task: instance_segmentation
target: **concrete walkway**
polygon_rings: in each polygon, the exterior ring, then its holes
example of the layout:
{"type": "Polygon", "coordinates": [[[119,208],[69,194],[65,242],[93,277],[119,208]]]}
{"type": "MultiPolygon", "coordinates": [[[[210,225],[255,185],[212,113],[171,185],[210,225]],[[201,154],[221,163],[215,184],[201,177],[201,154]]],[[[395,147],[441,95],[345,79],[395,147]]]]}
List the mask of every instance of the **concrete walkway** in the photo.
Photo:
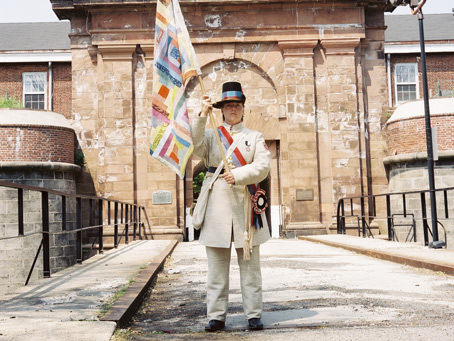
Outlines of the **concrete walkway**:
{"type": "MultiPolygon", "coordinates": [[[[102,311],[105,306],[112,302],[113,296],[124,287],[129,285],[128,296],[133,294],[135,299],[140,296],[153,274],[155,275],[165,259],[171,252],[176,244],[174,241],[153,241],[135,241],[91,258],[82,263],[54,274],[49,278],[18,288],[14,292],[0,296],[0,340],[31,340],[35,341],[46,340],[76,340],[109,341],[114,332],[118,321],[101,320],[102,311]],[[146,281],[141,280],[146,272],[148,276],[146,281]],[[133,278],[135,283],[129,283],[133,278]]],[[[117,305],[113,311],[117,312],[116,319],[121,320],[130,307],[134,305],[134,300],[129,300],[127,306],[119,309],[117,305]],[[120,309],[123,313],[117,314],[120,309]]]]}
{"type": "Polygon", "coordinates": [[[304,240],[323,243],[323,244],[341,248],[356,252],[369,256],[398,263],[431,270],[443,272],[447,274],[454,275],[454,251],[443,249],[432,249],[416,243],[405,243],[391,242],[386,240],[375,238],[364,238],[345,235],[325,235],[321,236],[303,236],[298,238],[304,240]]]}
{"type": "MultiPolygon", "coordinates": [[[[173,250],[176,244],[174,241],[137,241],[94,257],[85,262],[55,274],[51,277],[18,289],[11,293],[0,296],[0,341],[5,340],[110,340],[117,325],[126,324],[139,305],[149,286],[159,271],[166,258],[173,250]],[[107,314],[102,314],[103,307],[113,300],[114,294],[127,285],[130,287],[123,296],[117,300],[107,314]]],[[[302,237],[307,241],[339,247],[382,259],[443,272],[454,275],[454,252],[441,249],[434,250],[420,245],[390,242],[382,240],[341,235],[302,237]]],[[[194,257],[205,257],[203,248],[196,243],[194,247],[194,257]]],[[[278,240],[272,240],[264,252],[270,252],[280,245],[278,240]]],[[[244,325],[244,321],[238,316],[238,322],[233,319],[232,324],[244,325]]],[[[198,281],[204,282],[206,278],[199,278],[198,281]]],[[[283,262],[284,266],[293,262],[283,262]]]]}

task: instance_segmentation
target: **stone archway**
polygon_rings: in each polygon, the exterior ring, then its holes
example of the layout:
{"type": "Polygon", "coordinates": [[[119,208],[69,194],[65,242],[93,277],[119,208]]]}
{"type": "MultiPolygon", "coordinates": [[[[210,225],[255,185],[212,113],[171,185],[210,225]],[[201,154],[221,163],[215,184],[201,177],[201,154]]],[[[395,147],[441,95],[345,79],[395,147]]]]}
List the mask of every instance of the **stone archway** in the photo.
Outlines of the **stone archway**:
{"type": "MultiPolygon", "coordinates": [[[[252,63],[241,59],[234,59],[230,60],[218,60],[206,65],[202,67],[204,85],[208,94],[214,100],[217,96],[223,83],[227,81],[238,81],[242,83],[243,90],[247,98],[245,105],[245,113],[244,124],[251,129],[257,130],[262,132],[266,140],[276,140],[280,138],[279,123],[279,100],[277,90],[273,82],[264,71],[252,63]]],[[[199,102],[198,100],[202,94],[198,79],[194,78],[187,87],[188,95],[192,98],[187,108],[194,114],[198,110],[199,102]]],[[[222,119],[219,110],[215,110],[215,115],[220,123],[222,119]]]]}

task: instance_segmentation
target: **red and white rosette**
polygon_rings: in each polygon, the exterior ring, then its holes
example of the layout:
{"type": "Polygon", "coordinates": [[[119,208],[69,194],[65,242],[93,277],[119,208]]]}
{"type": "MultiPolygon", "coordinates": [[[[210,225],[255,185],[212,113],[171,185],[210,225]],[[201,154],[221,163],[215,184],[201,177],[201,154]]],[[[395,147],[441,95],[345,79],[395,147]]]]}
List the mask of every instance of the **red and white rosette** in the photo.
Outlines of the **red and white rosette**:
{"type": "Polygon", "coordinates": [[[258,189],[255,194],[256,195],[251,195],[251,198],[254,212],[259,215],[262,213],[264,213],[268,205],[266,194],[266,192],[262,189],[258,189]]]}

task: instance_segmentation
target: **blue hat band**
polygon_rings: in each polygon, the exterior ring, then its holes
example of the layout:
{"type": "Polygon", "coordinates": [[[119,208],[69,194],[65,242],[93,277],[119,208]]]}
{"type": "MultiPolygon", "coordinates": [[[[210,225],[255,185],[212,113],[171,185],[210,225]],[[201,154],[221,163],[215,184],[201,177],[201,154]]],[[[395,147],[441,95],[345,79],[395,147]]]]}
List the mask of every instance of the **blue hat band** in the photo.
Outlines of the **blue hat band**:
{"type": "Polygon", "coordinates": [[[233,100],[242,100],[243,95],[242,92],[238,91],[228,91],[222,93],[222,101],[233,100]]]}

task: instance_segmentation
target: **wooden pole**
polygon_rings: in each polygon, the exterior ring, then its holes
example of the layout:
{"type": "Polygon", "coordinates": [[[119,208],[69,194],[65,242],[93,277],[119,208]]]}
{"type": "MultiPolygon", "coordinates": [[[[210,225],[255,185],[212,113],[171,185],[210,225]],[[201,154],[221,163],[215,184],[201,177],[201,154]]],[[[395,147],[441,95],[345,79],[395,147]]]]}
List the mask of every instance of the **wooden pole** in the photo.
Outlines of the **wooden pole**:
{"type": "MultiPolygon", "coordinates": [[[[225,170],[230,173],[230,168],[227,162],[223,146],[220,139],[219,132],[211,109],[210,108],[209,113],[210,123],[215,133],[216,139],[219,149],[224,165],[225,170]]],[[[206,95],[206,91],[204,85],[202,77],[198,75],[199,80],[202,90],[203,95],[206,95]]]]}

